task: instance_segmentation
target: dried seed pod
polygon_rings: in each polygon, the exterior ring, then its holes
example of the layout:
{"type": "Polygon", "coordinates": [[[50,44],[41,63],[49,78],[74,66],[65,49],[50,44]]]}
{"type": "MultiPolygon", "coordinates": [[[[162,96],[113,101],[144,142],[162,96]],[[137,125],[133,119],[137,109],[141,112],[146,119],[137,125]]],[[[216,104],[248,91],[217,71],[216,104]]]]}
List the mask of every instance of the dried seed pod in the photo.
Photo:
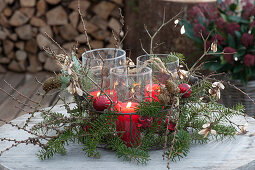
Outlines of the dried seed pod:
{"type": "Polygon", "coordinates": [[[170,80],[167,80],[166,82],[166,86],[165,84],[167,90],[170,95],[174,95],[178,94],[180,90],[177,86],[176,83],[170,80]]]}
{"type": "Polygon", "coordinates": [[[169,104],[170,104],[171,100],[171,99],[168,95],[164,94],[163,95],[162,93],[158,95],[158,99],[160,103],[164,105],[169,104]]]}
{"type": "Polygon", "coordinates": [[[44,81],[42,88],[43,88],[43,89],[46,93],[54,89],[57,89],[61,87],[61,83],[58,78],[58,76],[54,77],[50,77],[44,81]]]}

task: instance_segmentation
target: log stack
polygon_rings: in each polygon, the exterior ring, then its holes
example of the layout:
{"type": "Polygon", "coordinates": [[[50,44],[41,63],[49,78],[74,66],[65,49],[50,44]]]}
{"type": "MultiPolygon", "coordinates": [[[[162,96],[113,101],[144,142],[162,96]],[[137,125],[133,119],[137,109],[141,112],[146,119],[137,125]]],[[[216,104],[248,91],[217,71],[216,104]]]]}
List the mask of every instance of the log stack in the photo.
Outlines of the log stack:
{"type": "MultiPolygon", "coordinates": [[[[60,44],[64,49],[69,50],[78,42],[80,45],[81,49],[86,48],[86,39],[83,32],[83,26],[77,9],[78,5],[78,0],[0,0],[0,72],[4,72],[8,70],[19,72],[37,72],[42,70],[55,71],[59,69],[53,59],[43,51],[43,46],[49,46],[54,50],[59,50],[57,46],[50,40],[46,37],[45,32],[60,44]]],[[[123,7],[123,0],[80,0],[81,8],[81,12],[83,13],[90,42],[92,48],[114,47],[114,39],[112,36],[112,30],[119,32],[121,28],[119,10],[119,8],[123,7]]],[[[78,51],[82,54],[82,50],[78,51]]]]}

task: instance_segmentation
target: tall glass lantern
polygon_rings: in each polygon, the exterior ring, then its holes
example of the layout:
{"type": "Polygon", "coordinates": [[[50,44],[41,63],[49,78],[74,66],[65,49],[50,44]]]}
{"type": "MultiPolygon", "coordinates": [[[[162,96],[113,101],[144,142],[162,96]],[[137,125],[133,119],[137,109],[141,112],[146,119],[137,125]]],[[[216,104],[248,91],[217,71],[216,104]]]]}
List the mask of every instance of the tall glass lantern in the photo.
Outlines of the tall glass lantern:
{"type": "Polygon", "coordinates": [[[170,75],[165,72],[171,72],[174,77],[177,77],[177,70],[179,66],[179,58],[173,55],[169,54],[153,54],[149,55],[149,54],[147,55],[143,55],[138,57],[137,60],[137,67],[148,67],[152,68],[153,75],[153,81],[156,83],[165,84],[166,80],[170,79],[170,75]]]}
{"type": "MultiPolygon", "coordinates": [[[[121,49],[111,48],[100,48],[102,49],[97,49],[84,52],[82,55],[82,63],[84,68],[89,71],[89,75],[97,84],[101,86],[101,88],[105,90],[109,90],[110,84],[110,69],[112,68],[126,65],[126,53],[125,51],[121,49]]],[[[98,89],[95,85],[93,90],[93,88],[92,87],[91,91],[98,89]]]]}
{"type": "Polygon", "coordinates": [[[140,131],[137,125],[139,120],[139,115],[136,115],[136,107],[138,103],[146,100],[151,100],[151,92],[147,90],[152,84],[152,71],[150,67],[145,67],[129,69],[124,66],[112,68],[110,72],[111,86],[111,91],[114,91],[112,98],[117,98],[117,101],[114,106],[115,110],[119,113],[119,117],[116,121],[116,130],[121,138],[126,144],[127,146],[138,145],[140,141],[141,136],[140,135],[140,131]]]}
{"type": "Polygon", "coordinates": [[[111,90],[116,92],[118,102],[141,102],[145,100],[145,99],[149,97],[149,94],[146,94],[146,87],[151,86],[152,82],[152,72],[151,68],[147,67],[140,67],[129,69],[125,66],[121,66],[121,67],[112,68],[110,72],[110,76],[111,84],[110,82],[111,90]]]}

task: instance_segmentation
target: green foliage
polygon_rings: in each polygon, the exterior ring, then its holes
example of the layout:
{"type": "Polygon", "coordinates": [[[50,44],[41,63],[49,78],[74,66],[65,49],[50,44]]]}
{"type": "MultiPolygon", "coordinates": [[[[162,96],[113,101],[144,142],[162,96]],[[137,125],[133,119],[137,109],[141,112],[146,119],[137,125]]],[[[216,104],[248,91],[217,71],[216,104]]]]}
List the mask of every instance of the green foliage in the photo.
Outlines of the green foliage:
{"type": "Polygon", "coordinates": [[[144,164],[146,164],[149,160],[149,155],[148,151],[146,151],[140,148],[132,147],[127,147],[120,138],[116,137],[113,137],[107,140],[108,148],[112,149],[112,150],[116,151],[116,154],[118,158],[121,158],[126,161],[133,161],[137,163],[144,164]]]}
{"type": "Polygon", "coordinates": [[[162,105],[158,102],[152,101],[154,102],[145,101],[147,102],[142,102],[138,105],[136,110],[138,115],[144,116],[147,117],[161,117],[164,113],[162,111],[162,105]]]}
{"type": "MultiPolygon", "coordinates": [[[[174,144],[174,149],[171,155],[172,160],[175,161],[176,161],[176,159],[180,160],[181,158],[186,157],[189,151],[190,145],[192,141],[192,139],[188,132],[183,130],[179,130],[177,134],[176,135],[176,140],[174,144]]],[[[168,155],[171,153],[168,151],[167,155],[168,155]]]]}
{"type": "Polygon", "coordinates": [[[72,131],[68,130],[64,132],[56,138],[51,139],[47,144],[45,148],[44,146],[39,152],[39,154],[37,154],[38,157],[43,160],[44,159],[52,157],[54,154],[58,153],[63,155],[67,153],[66,152],[65,145],[67,145],[69,141],[73,141],[74,137],[74,135],[72,131]]]}
{"type": "MultiPolygon", "coordinates": [[[[117,120],[119,116],[113,107],[107,109],[102,112],[97,112],[93,107],[93,97],[86,93],[82,96],[74,95],[76,106],[72,108],[64,102],[64,106],[68,114],[63,114],[45,110],[42,114],[43,121],[32,127],[32,131],[39,135],[43,135],[48,139],[46,144],[42,145],[38,155],[39,159],[47,159],[57,154],[66,154],[65,148],[68,144],[76,142],[82,144],[84,153],[89,157],[100,158],[99,146],[104,146],[109,149],[115,151],[117,157],[123,160],[137,163],[138,164],[145,164],[150,160],[149,155],[149,150],[166,148],[166,152],[165,157],[169,157],[173,162],[187,156],[191,143],[197,143],[201,144],[213,139],[218,140],[222,140],[226,138],[233,138],[236,133],[236,125],[229,120],[234,116],[240,114],[245,110],[241,104],[229,109],[218,103],[216,98],[210,95],[208,91],[212,88],[212,83],[206,78],[199,80],[191,86],[192,93],[190,97],[186,98],[182,98],[176,91],[174,94],[167,93],[169,101],[166,105],[156,101],[141,101],[135,110],[139,118],[136,122],[126,123],[125,126],[131,126],[136,129],[137,134],[133,134],[132,139],[136,138],[135,142],[125,141],[123,137],[128,133],[132,134],[133,132],[120,131],[117,127],[117,120]],[[53,132],[56,135],[52,137],[47,136],[53,132]],[[201,99],[207,96],[207,102],[201,99]],[[206,129],[208,133],[201,133],[206,129]],[[211,132],[216,131],[216,134],[211,132]]],[[[91,81],[87,78],[90,74],[89,70],[82,70],[79,62],[75,56],[72,56],[73,65],[72,68],[77,76],[76,79],[83,90],[89,91],[91,87],[91,81]]],[[[64,89],[76,76],[72,74],[62,73],[59,78],[64,89]]],[[[168,57],[162,61],[166,63],[173,61],[173,56],[178,57],[182,62],[184,59],[183,55],[178,53],[170,53],[168,57]]],[[[235,57],[242,57],[244,48],[240,45],[235,57]]],[[[189,83],[189,77],[178,81],[178,83],[189,83]]],[[[161,96],[167,90],[162,86],[161,96]]],[[[236,66],[236,73],[240,68],[236,66]]],[[[229,39],[233,38],[230,34],[229,39]]],[[[252,70],[246,70],[248,73],[252,70]]]]}
{"type": "MultiPolygon", "coordinates": [[[[222,1],[217,1],[218,8],[214,5],[207,4],[203,5],[199,5],[192,8],[190,12],[192,16],[189,21],[183,20],[180,24],[185,26],[186,33],[184,33],[198,45],[199,49],[204,49],[204,43],[203,39],[200,35],[201,31],[204,38],[207,38],[206,45],[207,50],[210,46],[210,44],[216,40],[218,48],[217,53],[223,53],[225,48],[230,47],[235,50],[235,54],[228,54],[228,56],[224,54],[218,55],[212,53],[214,52],[209,52],[213,56],[206,58],[206,63],[204,69],[208,69],[211,71],[216,71],[219,73],[225,72],[231,74],[231,79],[236,80],[241,80],[242,84],[247,84],[248,81],[254,78],[255,72],[255,63],[251,59],[245,58],[246,54],[249,54],[255,57],[255,54],[253,50],[254,46],[255,38],[254,40],[255,32],[254,25],[255,19],[251,12],[248,11],[250,10],[247,6],[243,6],[247,3],[241,3],[241,0],[237,0],[229,4],[222,1]],[[247,36],[251,36],[248,39],[247,36]]],[[[252,5],[250,8],[253,9],[252,5]]]]}

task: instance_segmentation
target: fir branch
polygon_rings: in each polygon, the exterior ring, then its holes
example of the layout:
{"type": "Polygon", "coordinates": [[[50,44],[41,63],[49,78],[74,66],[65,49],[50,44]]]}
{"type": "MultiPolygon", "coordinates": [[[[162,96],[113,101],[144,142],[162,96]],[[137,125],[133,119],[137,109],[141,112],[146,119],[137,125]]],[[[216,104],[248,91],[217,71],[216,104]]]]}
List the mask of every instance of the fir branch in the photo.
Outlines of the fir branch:
{"type": "Polygon", "coordinates": [[[127,147],[120,138],[115,137],[111,137],[113,138],[109,139],[107,143],[109,148],[110,148],[115,151],[118,158],[121,158],[126,161],[133,161],[137,163],[138,165],[138,163],[142,164],[146,164],[149,160],[149,155],[148,151],[143,150],[139,148],[131,147],[127,147]]]}
{"type": "Polygon", "coordinates": [[[53,157],[54,154],[59,153],[63,155],[67,153],[66,152],[65,145],[67,145],[69,141],[73,141],[74,140],[73,136],[74,136],[73,132],[70,130],[68,130],[64,132],[57,137],[52,139],[41,149],[37,155],[41,160],[48,159],[51,157],[53,157]]]}

